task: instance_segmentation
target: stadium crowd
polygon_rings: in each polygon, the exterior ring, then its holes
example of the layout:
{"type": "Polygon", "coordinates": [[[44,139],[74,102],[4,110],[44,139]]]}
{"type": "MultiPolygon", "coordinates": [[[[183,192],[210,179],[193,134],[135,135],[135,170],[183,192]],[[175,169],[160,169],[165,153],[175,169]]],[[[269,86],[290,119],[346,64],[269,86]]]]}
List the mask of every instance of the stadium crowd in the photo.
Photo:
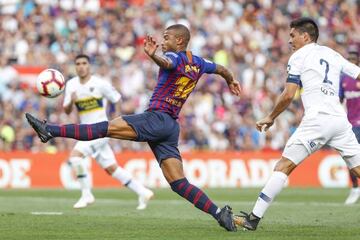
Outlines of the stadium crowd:
{"type": "MultiPolygon", "coordinates": [[[[142,113],[147,107],[148,101],[157,80],[158,67],[144,55],[142,43],[147,33],[152,34],[160,41],[165,27],[174,23],[181,23],[190,27],[192,36],[190,46],[193,53],[210,59],[231,69],[243,87],[243,96],[239,99],[230,94],[224,80],[210,75],[204,76],[199,82],[196,89],[183,108],[179,120],[181,127],[180,150],[202,149],[221,150],[273,150],[282,149],[287,139],[299,123],[303,112],[299,96],[266,134],[256,131],[254,122],[270,111],[286,80],[286,68],[288,59],[291,53],[288,44],[289,21],[298,16],[310,16],[316,20],[320,28],[319,43],[329,46],[346,56],[346,49],[351,44],[360,44],[360,0],[289,0],[259,0],[255,1],[237,0],[202,0],[198,1],[184,0],[128,0],[0,0],[0,150],[61,151],[71,149],[73,140],[56,139],[49,144],[41,144],[24,118],[24,112],[30,112],[51,122],[67,123],[77,121],[75,115],[66,116],[62,108],[62,97],[51,99],[40,97],[33,88],[34,78],[27,77],[17,71],[17,66],[36,66],[59,69],[67,79],[74,76],[74,56],[81,52],[90,55],[93,65],[93,72],[114,85],[122,94],[122,114],[142,113]]],[[[112,140],[112,145],[115,150],[144,150],[146,145],[135,142],[112,140]]]]}

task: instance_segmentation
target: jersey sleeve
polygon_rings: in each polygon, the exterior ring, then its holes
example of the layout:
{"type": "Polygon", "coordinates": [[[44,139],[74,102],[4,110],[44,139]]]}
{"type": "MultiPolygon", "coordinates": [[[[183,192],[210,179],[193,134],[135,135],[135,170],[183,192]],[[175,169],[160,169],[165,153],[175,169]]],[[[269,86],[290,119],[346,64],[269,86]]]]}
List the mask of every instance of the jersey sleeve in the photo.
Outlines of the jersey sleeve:
{"type": "Polygon", "coordinates": [[[179,55],[174,52],[167,52],[163,55],[172,62],[172,68],[170,69],[174,69],[178,66],[179,62],[179,55]]]}
{"type": "Polygon", "coordinates": [[[216,68],[216,64],[213,62],[209,60],[202,58],[201,57],[202,68],[201,66],[201,71],[202,73],[206,73],[211,74],[215,72],[216,68]]]}
{"type": "Polygon", "coordinates": [[[115,103],[119,101],[121,99],[121,95],[120,94],[110,83],[103,81],[102,86],[102,92],[105,98],[109,100],[111,103],[115,103]]]}
{"type": "Polygon", "coordinates": [[[294,83],[299,85],[301,84],[301,80],[302,62],[303,62],[301,56],[298,54],[294,53],[290,58],[288,62],[287,69],[288,75],[287,82],[292,83],[294,83]]]}
{"type": "Polygon", "coordinates": [[[64,107],[69,105],[71,101],[71,96],[73,91],[71,86],[71,82],[68,81],[70,80],[68,80],[65,87],[65,91],[64,95],[63,106],[64,107]]]}
{"type": "Polygon", "coordinates": [[[356,79],[360,74],[360,67],[354,64],[347,60],[339,54],[341,59],[342,65],[342,72],[354,79],[356,79]]]}

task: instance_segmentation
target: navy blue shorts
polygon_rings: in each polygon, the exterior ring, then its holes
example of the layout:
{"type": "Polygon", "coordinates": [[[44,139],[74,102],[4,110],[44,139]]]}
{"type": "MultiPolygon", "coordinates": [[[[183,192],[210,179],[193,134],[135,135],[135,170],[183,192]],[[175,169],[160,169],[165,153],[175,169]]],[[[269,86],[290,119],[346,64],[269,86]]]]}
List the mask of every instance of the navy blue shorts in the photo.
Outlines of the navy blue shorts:
{"type": "Polygon", "coordinates": [[[176,158],[181,160],[180,153],[178,149],[179,129],[179,125],[177,121],[170,116],[169,114],[157,111],[149,111],[139,114],[121,116],[134,130],[137,134],[137,139],[134,141],[144,142],[148,142],[148,143],[156,158],[159,164],[161,165],[161,161],[168,158],[176,158]]]}
{"type": "Polygon", "coordinates": [[[355,126],[357,127],[353,127],[352,129],[355,134],[356,137],[358,142],[360,143],[360,126],[355,126]]]}

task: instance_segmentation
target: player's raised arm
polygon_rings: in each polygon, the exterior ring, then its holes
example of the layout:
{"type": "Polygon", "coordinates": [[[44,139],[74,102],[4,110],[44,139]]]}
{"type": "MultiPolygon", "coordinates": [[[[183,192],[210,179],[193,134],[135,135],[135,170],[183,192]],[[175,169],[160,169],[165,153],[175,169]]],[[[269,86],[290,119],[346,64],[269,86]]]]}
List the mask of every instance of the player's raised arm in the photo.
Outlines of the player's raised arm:
{"type": "Polygon", "coordinates": [[[214,73],[219,75],[223,77],[226,81],[228,85],[230,90],[234,95],[239,96],[240,96],[241,92],[241,87],[239,82],[234,79],[233,75],[228,69],[221,65],[217,64],[216,63],[216,68],[214,73]]]}
{"type": "Polygon", "coordinates": [[[165,56],[160,56],[156,54],[156,51],[159,46],[152,36],[148,35],[144,41],[144,50],[147,55],[161,68],[166,69],[171,69],[174,67],[172,61],[168,58],[165,56]]]}

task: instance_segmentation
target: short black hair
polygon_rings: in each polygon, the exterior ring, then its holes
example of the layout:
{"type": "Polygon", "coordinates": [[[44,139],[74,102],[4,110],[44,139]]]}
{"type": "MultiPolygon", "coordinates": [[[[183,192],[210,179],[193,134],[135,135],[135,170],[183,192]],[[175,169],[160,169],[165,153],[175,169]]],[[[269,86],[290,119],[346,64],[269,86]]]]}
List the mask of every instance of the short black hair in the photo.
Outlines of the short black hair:
{"type": "Polygon", "coordinates": [[[316,43],[319,35],[319,31],[318,27],[316,23],[313,19],[306,17],[302,17],[292,21],[290,24],[290,28],[294,28],[300,32],[303,33],[308,33],[311,38],[311,40],[316,43]]]}
{"type": "Polygon", "coordinates": [[[181,24],[175,24],[173,25],[172,25],[166,28],[166,30],[174,30],[176,31],[178,36],[180,35],[180,36],[184,38],[186,45],[187,45],[190,40],[190,32],[189,30],[185,25],[181,24]]]}
{"type": "Polygon", "coordinates": [[[83,58],[87,59],[87,60],[90,64],[90,57],[88,55],[84,54],[78,54],[75,58],[75,63],[78,59],[83,58]]]}

